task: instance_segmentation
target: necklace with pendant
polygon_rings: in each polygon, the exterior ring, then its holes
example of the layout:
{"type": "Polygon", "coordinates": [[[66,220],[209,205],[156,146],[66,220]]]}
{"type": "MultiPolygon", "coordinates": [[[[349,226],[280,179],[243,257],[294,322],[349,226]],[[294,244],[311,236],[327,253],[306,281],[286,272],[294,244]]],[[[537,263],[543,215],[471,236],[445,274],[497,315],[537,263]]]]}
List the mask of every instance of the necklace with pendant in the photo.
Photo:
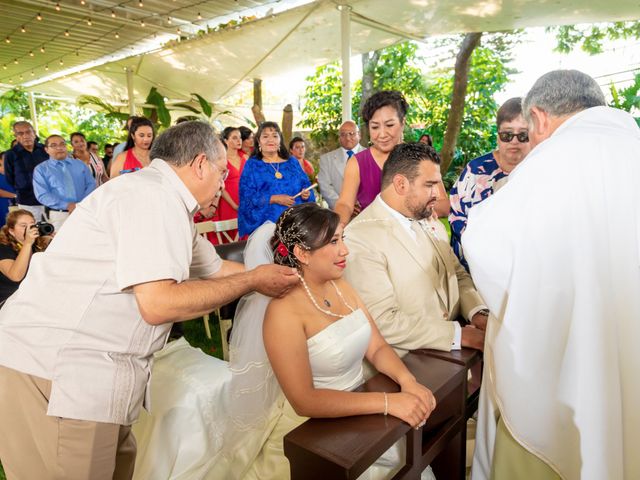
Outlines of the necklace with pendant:
{"type": "MultiPolygon", "coordinates": [[[[302,276],[298,273],[298,277],[299,277],[308,297],[311,301],[315,308],[321,312],[327,315],[339,318],[343,318],[348,315],[337,314],[328,310],[323,309],[319,306],[305,281],[302,276]]],[[[333,281],[329,282],[331,283],[338,295],[341,300],[348,309],[352,312],[356,311],[352,306],[347,303],[343,296],[341,291],[333,281]]],[[[331,307],[331,303],[326,298],[322,301],[327,307],[331,307]]]]}
{"type": "Polygon", "coordinates": [[[273,163],[268,163],[273,169],[275,173],[274,172],[274,177],[277,179],[281,179],[283,178],[283,174],[279,171],[279,168],[281,164],[279,161],[277,164],[277,167],[274,167],[273,163]]]}

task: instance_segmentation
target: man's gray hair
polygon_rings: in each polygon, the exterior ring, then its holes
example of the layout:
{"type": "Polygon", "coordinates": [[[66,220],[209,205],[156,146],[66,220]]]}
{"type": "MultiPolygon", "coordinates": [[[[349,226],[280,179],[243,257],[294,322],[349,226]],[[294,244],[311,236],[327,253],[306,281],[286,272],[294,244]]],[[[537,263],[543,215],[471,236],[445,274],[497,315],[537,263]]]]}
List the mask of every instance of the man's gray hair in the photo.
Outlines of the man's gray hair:
{"type": "Polygon", "coordinates": [[[204,153],[209,161],[215,161],[218,157],[226,155],[223,146],[211,125],[201,121],[188,121],[168,128],[154,140],[150,153],[151,159],[160,158],[177,167],[187,165],[198,155],[204,153]]]}
{"type": "Polygon", "coordinates": [[[15,132],[15,128],[18,127],[22,126],[27,127],[27,126],[31,128],[31,129],[35,134],[35,130],[33,126],[30,122],[23,120],[19,121],[16,121],[12,126],[13,131],[15,132]]]}
{"type": "Polygon", "coordinates": [[[522,109],[526,121],[531,124],[530,112],[532,107],[536,107],[553,116],[560,117],[578,112],[593,107],[606,105],[604,94],[595,80],[589,76],[577,70],[556,70],[547,73],[538,79],[523,100],[522,109]]]}

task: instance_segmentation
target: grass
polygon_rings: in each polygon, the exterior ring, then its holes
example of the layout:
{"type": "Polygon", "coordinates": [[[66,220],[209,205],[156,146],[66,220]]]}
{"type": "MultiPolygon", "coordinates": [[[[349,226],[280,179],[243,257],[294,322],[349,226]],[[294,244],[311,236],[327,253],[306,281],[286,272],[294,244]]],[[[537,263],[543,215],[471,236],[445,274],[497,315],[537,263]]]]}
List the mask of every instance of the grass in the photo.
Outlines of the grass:
{"type": "MultiPolygon", "coordinates": [[[[183,333],[186,340],[195,348],[199,348],[205,353],[218,358],[222,359],[222,350],[219,325],[218,319],[216,315],[212,314],[209,321],[212,339],[207,338],[202,318],[197,319],[185,322],[182,322],[183,333]]],[[[0,462],[0,480],[7,480],[3,469],[0,462]]]]}

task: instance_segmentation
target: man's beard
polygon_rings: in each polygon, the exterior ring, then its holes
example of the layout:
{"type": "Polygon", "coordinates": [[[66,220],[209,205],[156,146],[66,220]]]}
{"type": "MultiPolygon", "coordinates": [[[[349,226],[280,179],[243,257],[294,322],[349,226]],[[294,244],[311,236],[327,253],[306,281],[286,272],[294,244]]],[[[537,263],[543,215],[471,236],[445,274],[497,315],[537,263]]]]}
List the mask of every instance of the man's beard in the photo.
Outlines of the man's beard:
{"type": "Polygon", "coordinates": [[[405,205],[411,214],[413,219],[420,220],[431,217],[433,212],[433,207],[429,205],[431,204],[433,200],[431,200],[425,204],[419,205],[413,205],[410,203],[410,199],[407,199],[405,205]]]}

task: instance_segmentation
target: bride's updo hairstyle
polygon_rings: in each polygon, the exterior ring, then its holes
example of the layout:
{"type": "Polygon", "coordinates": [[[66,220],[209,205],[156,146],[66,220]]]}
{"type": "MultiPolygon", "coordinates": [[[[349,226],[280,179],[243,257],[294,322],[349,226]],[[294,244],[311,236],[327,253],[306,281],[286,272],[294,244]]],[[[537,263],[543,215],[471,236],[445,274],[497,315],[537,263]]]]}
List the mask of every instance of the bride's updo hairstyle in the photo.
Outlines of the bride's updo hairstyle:
{"type": "Polygon", "coordinates": [[[300,263],[293,253],[295,244],[308,251],[320,248],[328,244],[333,237],[339,224],[339,217],[335,212],[321,207],[314,203],[304,203],[285,210],[280,216],[276,224],[275,232],[270,243],[274,256],[274,263],[299,269],[300,263]]]}

